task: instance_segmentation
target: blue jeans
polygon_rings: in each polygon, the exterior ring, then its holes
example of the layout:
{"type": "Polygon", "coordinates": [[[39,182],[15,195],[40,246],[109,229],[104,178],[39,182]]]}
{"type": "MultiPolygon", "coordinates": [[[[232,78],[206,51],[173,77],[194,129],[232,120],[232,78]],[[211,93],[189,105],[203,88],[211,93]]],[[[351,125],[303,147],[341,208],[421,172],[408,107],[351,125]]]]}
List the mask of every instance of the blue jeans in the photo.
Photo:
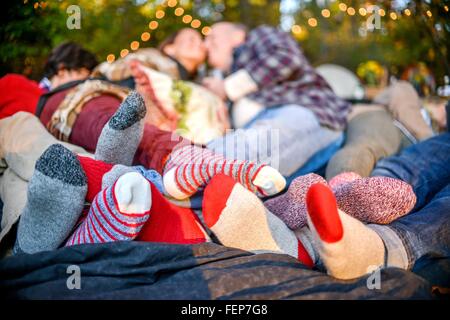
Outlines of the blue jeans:
{"type": "Polygon", "coordinates": [[[230,132],[223,137],[218,138],[208,143],[207,148],[223,155],[228,158],[246,160],[269,164],[280,171],[286,178],[293,175],[311,159],[317,153],[333,143],[342,139],[343,132],[322,127],[313,112],[306,108],[296,105],[286,105],[278,107],[265,109],[247,124],[244,129],[240,129],[230,132]]]}
{"type": "Polygon", "coordinates": [[[372,171],[372,176],[386,176],[400,179],[412,185],[417,197],[417,202],[412,212],[387,226],[370,225],[384,240],[388,253],[388,263],[394,261],[393,265],[408,269],[412,268],[418,259],[425,256],[436,257],[450,257],[450,133],[445,133],[411,146],[398,155],[386,158],[378,162],[376,168],[372,171]]]}

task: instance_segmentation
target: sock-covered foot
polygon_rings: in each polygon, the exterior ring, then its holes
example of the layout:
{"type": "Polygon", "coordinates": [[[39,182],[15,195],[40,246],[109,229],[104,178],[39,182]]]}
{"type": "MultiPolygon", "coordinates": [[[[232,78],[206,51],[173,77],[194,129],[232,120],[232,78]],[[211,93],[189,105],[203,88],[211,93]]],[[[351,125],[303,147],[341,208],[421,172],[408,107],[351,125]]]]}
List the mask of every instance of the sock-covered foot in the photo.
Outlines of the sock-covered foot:
{"type": "Polygon", "coordinates": [[[339,208],[351,216],[361,221],[368,223],[387,224],[409,213],[413,208],[416,202],[416,196],[411,186],[407,183],[398,179],[387,177],[370,177],[357,179],[340,185],[333,189],[339,208]]]}
{"type": "Polygon", "coordinates": [[[152,206],[150,218],[143,227],[136,240],[140,241],[157,242],[161,242],[175,244],[194,244],[206,242],[210,240],[206,232],[203,228],[198,217],[191,209],[178,207],[165,198],[159,191],[156,186],[152,184],[152,206]]]}
{"type": "Polygon", "coordinates": [[[351,279],[359,277],[371,272],[375,269],[384,265],[385,255],[384,243],[378,234],[356,219],[351,217],[342,211],[338,210],[336,200],[330,188],[323,184],[319,183],[311,186],[307,194],[308,224],[314,239],[314,245],[326,267],[329,275],[339,279],[351,279]]]}
{"type": "Polygon", "coordinates": [[[96,197],[93,202],[86,218],[79,226],[67,241],[65,246],[88,243],[99,243],[132,240],[136,237],[150,216],[150,210],[152,202],[150,182],[141,175],[135,172],[131,172],[122,176],[110,187],[101,191],[96,197]]]}
{"type": "Polygon", "coordinates": [[[119,108],[108,122],[103,129],[98,141],[95,154],[96,159],[109,163],[116,164],[131,165],[138,146],[142,138],[146,109],[144,101],[139,93],[132,91],[121,104],[119,108]]]}
{"type": "Polygon", "coordinates": [[[82,212],[85,200],[87,189],[86,177],[75,154],[59,144],[54,144],[49,147],[36,162],[35,170],[28,186],[27,204],[21,216],[18,229],[15,252],[36,253],[42,251],[57,249],[70,234],[82,212]]]}
{"type": "Polygon", "coordinates": [[[354,181],[354,180],[362,178],[360,175],[354,172],[344,172],[337,175],[331,179],[328,183],[328,184],[331,188],[333,191],[337,188],[347,183],[354,181]]]}
{"type": "Polygon", "coordinates": [[[276,170],[269,166],[247,161],[226,159],[222,155],[214,153],[213,151],[195,146],[187,146],[177,149],[172,153],[165,167],[163,180],[166,191],[173,197],[177,199],[184,199],[192,195],[209,182],[211,178],[220,173],[231,177],[251,191],[261,196],[266,196],[273,195],[284,189],[286,182],[282,175],[276,170]]]}
{"type": "Polygon", "coordinates": [[[284,253],[292,256],[309,266],[313,266],[313,261],[304,245],[299,241],[294,233],[279,218],[268,211],[259,198],[230,177],[220,174],[214,177],[205,189],[203,201],[203,216],[206,224],[214,233],[223,245],[253,252],[271,252],[284,253]]]}
{"type": "Polygon", "coordinates": [[[265,201],[264,204],[268,210],[280,218],[290,229],[295,230],[306,225],[306,217],[307,213],[306,202],[306,194],[312,184],[319,183],[327,184],[323,178],[316,174],[313,173],[295,178],[290,185],[286,193],[274,198],[265,201]]]}

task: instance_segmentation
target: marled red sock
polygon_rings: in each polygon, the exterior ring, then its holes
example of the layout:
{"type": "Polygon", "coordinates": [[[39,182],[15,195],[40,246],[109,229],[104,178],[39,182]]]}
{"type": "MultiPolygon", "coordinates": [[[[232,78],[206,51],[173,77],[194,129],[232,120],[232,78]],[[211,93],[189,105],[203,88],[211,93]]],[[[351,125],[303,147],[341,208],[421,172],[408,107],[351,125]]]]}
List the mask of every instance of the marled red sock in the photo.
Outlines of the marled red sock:
{"type": "Polygon", "coordinates": [[[166,199],[153,184],[151,184],[152,198],[152,205],[150,217],[140,232],[136,240],[140,241],[157,242],[162,242],[174,244],[190,244],[203,243],[209,241],[209,238],[201,225],[198,217],[191,209],[178,207],[166,199]]]}
{"type": "Polygon", "coordinates": [[[102,181],[103,175],[112,169],[113,164],[109,164],[102,161],[96,160],[89,157],[82,156],[78,155],[78,158],[85,173],[87,178],[88,188],[86,199],[88,202],[92,202],[97,194],[102,190],[102,181]]]}

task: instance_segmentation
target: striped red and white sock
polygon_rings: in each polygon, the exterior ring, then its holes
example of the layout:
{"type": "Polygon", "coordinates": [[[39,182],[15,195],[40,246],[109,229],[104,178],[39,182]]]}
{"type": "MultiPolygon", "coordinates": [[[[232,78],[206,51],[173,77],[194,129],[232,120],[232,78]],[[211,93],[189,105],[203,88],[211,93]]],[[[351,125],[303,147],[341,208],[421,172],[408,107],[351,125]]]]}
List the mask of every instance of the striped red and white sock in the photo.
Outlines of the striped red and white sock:
{"type": "Polygon", "coordinates": [[[215,153],[210,150],[196,146],[187,146],[174,150],[165,166],[164,175],[164,185],[167,192],[173,197],[177,199],[184,199],[190,196],[206,185],[216,174],[223,174],[231,177],[249,190],[261,196],[267,196],[275,194],[284,189],[286,182],[282,175],[276,170],[269,166],[248,161],[227,159],[222,155],[215,153]]]}
{"type": "Polygon", "coordinates": [[[203,201],[203,216],[206,224],[214,233],[223,245],[257,253],[268,252],[284,253],[294,257],[304,264],[310,267],[314,266],[315,254],[312,245],[306,239],[311,238],[302,233],[309,232],[305,227],[298,235],[292,231],[276,216],[266,209],[260,199],[231,178],[220,173],[214,177],[205,189],[203,201]]]}
{"type": "Polygon", "coordinates": [[[144,224],[146,223],[150,216],[151,200],[151,186],[150,182],[137,172],[130,172],[120,177],[112,186],[101,191],[95,198],[92,204],[89,212],[86,218],[67,241],[65,246],[87,243],[100,243],[118,241],[132,240],[136,238],[144,224]]]}

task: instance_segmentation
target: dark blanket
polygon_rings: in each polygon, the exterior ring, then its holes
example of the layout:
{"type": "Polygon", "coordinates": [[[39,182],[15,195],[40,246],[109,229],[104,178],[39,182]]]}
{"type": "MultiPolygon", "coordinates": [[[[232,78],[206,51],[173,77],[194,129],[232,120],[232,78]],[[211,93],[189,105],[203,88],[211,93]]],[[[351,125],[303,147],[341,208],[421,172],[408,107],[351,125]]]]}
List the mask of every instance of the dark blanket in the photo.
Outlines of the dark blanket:
{"type": "Polygon", "coordinates": [[[32,255],[21,255],[10,257],[0,261],[0,295],[10,298],[49,299],[426,299],[431,298],[431,287],[428,281],[411,272],[393,268],[381,270],[381,289],[367,289],[367,277],[349,281],[339,281],[321,272],[308,269],[289,256],[278,254],[254,254],[213,244],[189,245],[174,245],[154,243],[130,242],[117,242],[98,245],[80,245],[32,255]],[[70,265],[78,265],[81,273],[81,289],[68,290],[67,281],[72,274],[68,274],[67,270],[70,265]]]}

